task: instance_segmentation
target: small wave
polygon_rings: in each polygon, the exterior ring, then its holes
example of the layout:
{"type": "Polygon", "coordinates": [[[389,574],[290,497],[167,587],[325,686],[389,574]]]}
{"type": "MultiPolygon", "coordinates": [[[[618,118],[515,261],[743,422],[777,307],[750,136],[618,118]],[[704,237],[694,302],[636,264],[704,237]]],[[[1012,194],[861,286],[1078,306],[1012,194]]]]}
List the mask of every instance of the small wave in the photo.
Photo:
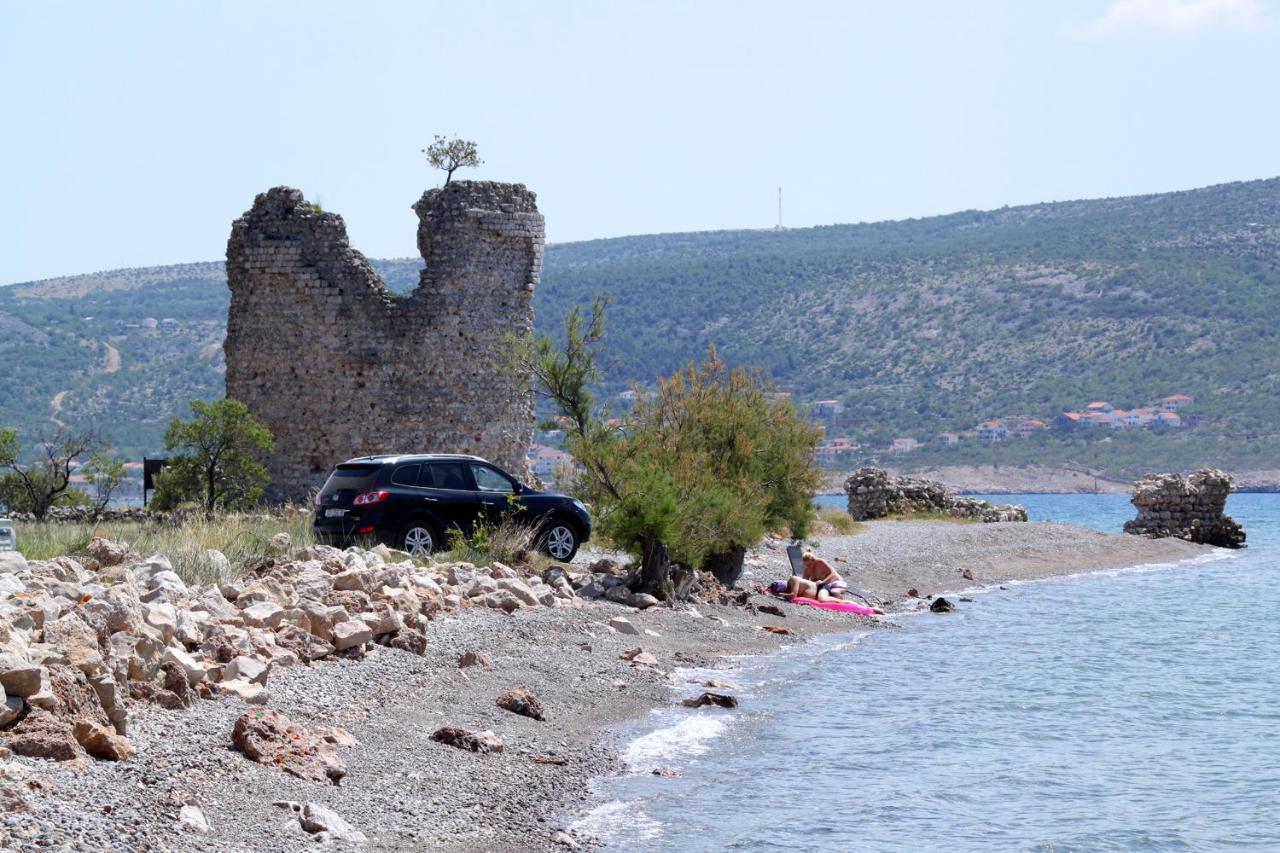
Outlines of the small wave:
{"type": "Polygon", "coordinates": [[[651,770],[655,762],[702,754],[708,751],[710,742],[724,733],[733,717],[729,715],[705,713],[685,716],[673,725],[662,727],[636,738],[623,750],[622,757],[630,770],[651,770]]]}
{"type": "Polygon", "coordinates": [[[570,826],[571,832],[580,838],[593,838],[603,843],[609,843],[620,831],[625,830],[628,840],[641,841],[654,839],[662,835],[662,825],[643,812],[642,801],[611,800],[596,807],[570,826]]]}

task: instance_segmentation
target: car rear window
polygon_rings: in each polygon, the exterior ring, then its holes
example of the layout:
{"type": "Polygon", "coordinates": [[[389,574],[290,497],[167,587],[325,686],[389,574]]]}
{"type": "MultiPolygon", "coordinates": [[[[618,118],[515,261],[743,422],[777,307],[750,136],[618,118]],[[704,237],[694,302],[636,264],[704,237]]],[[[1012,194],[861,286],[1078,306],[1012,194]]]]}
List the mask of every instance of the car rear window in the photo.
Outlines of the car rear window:
{"type": "Polygon", "coordinates": [[[375,485],[381,466],[374,464],[337,465],[322,489],[322,493],[329,493],[346,490],[368,491],[375,485]]]}
{"type": "Polygon", "coordinates": [[[419,470],[420,466],[417,464],[399,466],[394,472],[391,480],[391,484],[403,486],[418,486],[419,470]]]}

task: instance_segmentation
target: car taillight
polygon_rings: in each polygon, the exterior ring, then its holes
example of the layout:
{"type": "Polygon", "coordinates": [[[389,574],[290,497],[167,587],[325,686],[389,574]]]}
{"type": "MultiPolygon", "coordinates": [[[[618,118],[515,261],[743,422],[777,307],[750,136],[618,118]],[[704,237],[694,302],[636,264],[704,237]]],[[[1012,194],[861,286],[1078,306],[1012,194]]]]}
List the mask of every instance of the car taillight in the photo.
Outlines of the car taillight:
{"type": "Polygon", "coordinates": [[[379,503],[387,501],[390,497],[390,492],[385,490],[379,490],[360,494],[353,500],[353,506],[365,506],[379,503]]]}

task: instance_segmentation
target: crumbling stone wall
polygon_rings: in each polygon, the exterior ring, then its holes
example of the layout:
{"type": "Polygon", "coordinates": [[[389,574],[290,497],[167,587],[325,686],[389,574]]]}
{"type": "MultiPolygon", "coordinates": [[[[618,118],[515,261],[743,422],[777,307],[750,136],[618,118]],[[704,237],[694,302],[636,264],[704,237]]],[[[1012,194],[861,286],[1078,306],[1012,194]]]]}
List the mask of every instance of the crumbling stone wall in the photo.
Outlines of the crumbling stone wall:
{"type": "Polygon", "coordinates": [[[1153,538],[1174,537],[1198,543],[1230,548],[1245,547],[1246,533],[1242,526],[1223,513],[1225,502],[1234,487],[1230,476],[1217,469],[1202,469],[1186,477],[1179,474],[1154,474],[1145,476],[1136,483],[1131,501],[1138,511],[1138,517],[1124,524],[1124,532],[1153,538]]]}
{"type": "Polygon", "coordinates": [[[252,208],[234,222],[227,248],[227,277],[231,295],[225,351],[227,395],[240,400],[275,435],[276,447],[268,462],[273,499],[299,499],[321,484],[334,464],[352,456],[384,452],[452,452],[482,455],[519,477],[528,477],[525,453],[532,438],[534,414],[530,377],[512,368],[511,342],[533,334],[532,298],[543,260],[544,224],[533,193],[520,184],[460,181],[427,191],[413,207],[419,218],[417,242],[427,266],[412,294],[395,298],[361,253],[351,248],[342,217],[309,204],[299,190],[279,186],[257,196],[252,208]]]}
{"type": "Polygon", "coordinates": [[[1028,521],[1024,507],[1015,504],[994,505],[982,500],[956,496],[941,482],[918,478],[892,476],[885,470],[866,466],[854,472],[846,481],[844,486],[848,501],[848,511],[853,518],[860,521],[885,517],[889,515],[905,515],[923,513],[944,513],[957,518],[979,520],[985,522],[1028,521]]]}

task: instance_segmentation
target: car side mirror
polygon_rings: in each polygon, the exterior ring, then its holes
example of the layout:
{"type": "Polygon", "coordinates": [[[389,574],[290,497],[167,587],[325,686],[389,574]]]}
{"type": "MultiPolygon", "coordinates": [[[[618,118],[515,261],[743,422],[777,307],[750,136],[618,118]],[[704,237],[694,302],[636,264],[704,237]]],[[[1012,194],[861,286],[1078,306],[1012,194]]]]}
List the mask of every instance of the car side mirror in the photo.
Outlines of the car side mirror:
{"type": "Polygon", "coordinates": [[[520,482],[516,481],[513,485],[513,494],[521,494],[526,490],[526,486],[520,482]]]}

